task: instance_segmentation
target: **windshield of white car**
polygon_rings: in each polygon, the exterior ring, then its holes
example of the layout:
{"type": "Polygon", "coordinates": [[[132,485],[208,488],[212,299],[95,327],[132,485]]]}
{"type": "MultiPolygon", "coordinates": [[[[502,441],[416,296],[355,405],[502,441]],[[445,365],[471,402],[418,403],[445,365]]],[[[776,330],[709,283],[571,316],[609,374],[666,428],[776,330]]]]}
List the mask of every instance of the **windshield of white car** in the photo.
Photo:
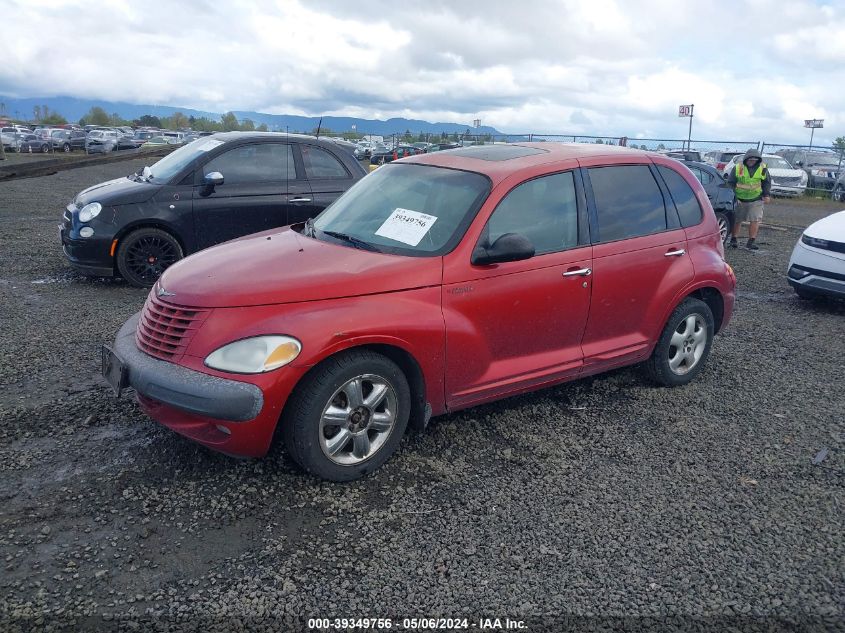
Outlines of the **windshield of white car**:
{"type": "Polygon", "coordinates": [[[789,162],[782,158],[774,156],[768,156],[763,158],[764,162],[769,169],[785,169],[790,170],[795,169],[789,162]]]}
{"type": "Polygon", "coordinates": [[[419,256],[443,255],[455,247],[490,191],[490,180],[482,174],[419,164],[388,164],[379,168],[360,181],[316,218],[313,224],[317,238],[357,247],[366,242],[380,252],[402,255],[419,256]]]}

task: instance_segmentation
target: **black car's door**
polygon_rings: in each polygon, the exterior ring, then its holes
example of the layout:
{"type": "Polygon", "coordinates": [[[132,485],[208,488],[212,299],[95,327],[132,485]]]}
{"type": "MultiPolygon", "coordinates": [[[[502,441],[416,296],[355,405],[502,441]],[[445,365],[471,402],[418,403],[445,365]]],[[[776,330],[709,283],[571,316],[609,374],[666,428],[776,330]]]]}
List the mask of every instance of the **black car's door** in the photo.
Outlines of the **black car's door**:
{"type": "Polygon", "coordinates": [[[202,165],[197,174],[193,194],[193,210],[198,248],[203,248],[241,236],[288,224],[287,199],[298,197],[310,198],[310,190],[304,178],[298,178],[291,144],[282,142],[255,142],[239,145],[216,156],[202,165]],[[203,177],[218,172],[223,178],[223,184],[211,186],[203,184],[203,177]]]}
{"type": "Polygon", "coordinates": [[[301,196],[291,195],[289,200],[288,223],[291,224],[303,221],[318,214],[336,199],[353,184],[353,176],[336,156],[328,149],[305,143],[297,145],[300,151],[303,168],[312,192],[309,196],[301,196]]]}

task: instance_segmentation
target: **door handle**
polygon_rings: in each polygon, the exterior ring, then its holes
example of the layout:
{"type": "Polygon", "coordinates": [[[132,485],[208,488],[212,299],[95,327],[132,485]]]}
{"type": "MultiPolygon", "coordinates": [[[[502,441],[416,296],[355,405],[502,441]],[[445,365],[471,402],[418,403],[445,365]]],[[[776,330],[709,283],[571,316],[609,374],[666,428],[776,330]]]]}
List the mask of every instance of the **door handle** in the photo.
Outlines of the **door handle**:
{"type": "Polygon", "coordinates": [[[575,276],[589,276],[592,272],[591,268],[584,268],[580,269],[563,272],[562,274],[564,277],[575,276]]]}
{"type": "Polygon", "coordinates": [[[674,250],[666,252],[664,256],[666,257],[677,256],[681,256],[685,254],[685,249],[677,249],[679,250],[674,250]]]}
{"type": "Polygon", "coordinates": [[[313,200],[310,198],[293,198],[289,199],[289,202],[293,203],[294,202],[310,202],[313,200]]]}

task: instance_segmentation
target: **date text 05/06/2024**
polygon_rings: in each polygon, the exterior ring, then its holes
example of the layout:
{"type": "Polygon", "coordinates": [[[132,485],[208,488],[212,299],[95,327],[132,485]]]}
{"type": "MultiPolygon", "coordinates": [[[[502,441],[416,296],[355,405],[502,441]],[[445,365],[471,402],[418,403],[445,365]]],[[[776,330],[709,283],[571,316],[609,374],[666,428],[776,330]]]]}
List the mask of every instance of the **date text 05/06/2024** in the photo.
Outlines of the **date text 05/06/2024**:
{"type": "Polygon", "coordinates": [[[332,630],[426,630],[527,630],[527,626],[524,621],[507,618],[482,618],[475,620],[467,618],[437,618],[416,617],[399,619],[383,618],[308,618],[307,625],[309,630],[327,631],[332,630]]]}

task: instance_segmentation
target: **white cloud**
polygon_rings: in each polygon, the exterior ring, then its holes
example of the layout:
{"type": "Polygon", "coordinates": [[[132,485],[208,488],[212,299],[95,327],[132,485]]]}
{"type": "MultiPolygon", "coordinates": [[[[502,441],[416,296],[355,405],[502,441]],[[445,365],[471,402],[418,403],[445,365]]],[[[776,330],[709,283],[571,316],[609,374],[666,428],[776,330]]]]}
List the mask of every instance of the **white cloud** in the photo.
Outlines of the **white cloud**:
{"type": "Polygon", "coordinates": [[[803,118],[824,117],[831,137],[845,134],[845,95],[839,89],[845,76],[845,3],[799,0],[774,5],[767,0],[736,0],[695,4],[666,0],[556,0],[462,0],[371,0],[365,4],[330,0],[296,0],[217,2],[198,0],[175,3],[115,1],[96,5],[80,0],[7,0],[3,10],[5,29],[0,45],[0,93],[15,96],[67,96],[181,106],[213,111],[246,110],[307,115],[330,114],[386,119],[394,116],[466,123],[476,118],[503,131],[642,136],[682,136],[686,121],[677,118],[677,105],[695,102],[695,135],[727,137],[775,137],[786,141],[803,138],[803,118]]]}

